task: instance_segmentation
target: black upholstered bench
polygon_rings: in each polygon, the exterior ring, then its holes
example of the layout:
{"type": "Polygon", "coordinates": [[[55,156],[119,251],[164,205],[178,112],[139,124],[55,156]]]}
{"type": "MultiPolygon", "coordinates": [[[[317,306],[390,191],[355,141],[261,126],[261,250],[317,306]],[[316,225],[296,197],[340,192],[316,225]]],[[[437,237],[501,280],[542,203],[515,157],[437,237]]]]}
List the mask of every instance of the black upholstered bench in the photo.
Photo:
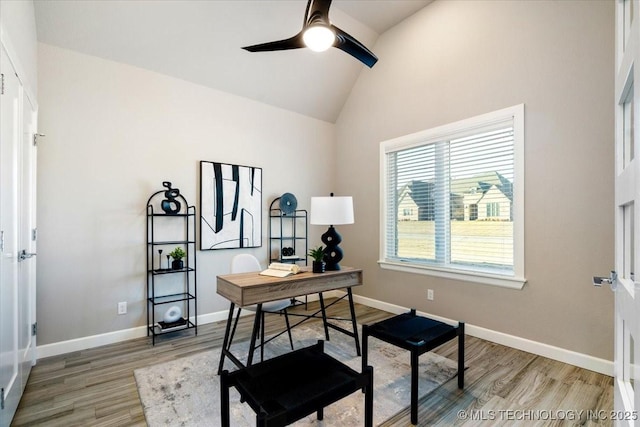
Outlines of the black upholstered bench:
{"type": "Polygon", "coordinates": [[[365,366],[360,374],[339,361],[324,353],[324,341],[319,341],[315,345],[297,350],[233,372],[223,371],[220,377],[221,403],[221,419],[223,427],[230,427],[229,402],[229,389],[234,386],[240,394],[241,400],[247,403],[256,414],[256,426],[286,426],[316,411],[318,420],[323,420],[323,408],[357,391],[365,389],[365,413],[364,426],[371,427],[373,423],[373,368],[365,366]]]}
{"type": "Polygon", "coordinates": [[[458,387],[462,389],[464,385],[464,322],[459,322],[457,327],[424,317],[416,315],[415,308],[408,313],[404,313],[374,324],[363,326],[362,341],[362,367],[368,366],[368,337],[374,337],[391,344],[410,351],[411,357],[411,424],[417,424],[418,379],[418,360],[419,356],[457,337],[458,341],[458,387]]]}

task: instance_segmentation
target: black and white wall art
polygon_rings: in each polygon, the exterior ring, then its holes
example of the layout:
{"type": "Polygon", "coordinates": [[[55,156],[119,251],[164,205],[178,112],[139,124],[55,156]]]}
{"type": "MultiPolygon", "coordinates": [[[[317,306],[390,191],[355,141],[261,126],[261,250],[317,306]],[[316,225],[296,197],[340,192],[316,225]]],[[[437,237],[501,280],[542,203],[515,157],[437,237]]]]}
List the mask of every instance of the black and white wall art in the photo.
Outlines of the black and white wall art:
{"type": "Polygon", "coordinates": [[[201,250],[206,250],[257,247],[262,245],[261,239],[262,173],[261,168],[228,164],[216,162],[200,161],[201,190],[200,206],[201,218],[201,229],[200,244],[201,250]]]}

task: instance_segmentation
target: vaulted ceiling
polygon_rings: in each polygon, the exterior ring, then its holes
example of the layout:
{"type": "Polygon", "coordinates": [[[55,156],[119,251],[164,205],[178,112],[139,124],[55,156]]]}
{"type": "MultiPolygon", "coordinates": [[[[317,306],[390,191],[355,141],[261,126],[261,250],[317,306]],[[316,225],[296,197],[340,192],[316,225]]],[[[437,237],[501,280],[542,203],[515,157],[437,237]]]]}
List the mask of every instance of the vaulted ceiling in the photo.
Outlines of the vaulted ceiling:
{"type": "MultiPolygon", "coordinates": [[[[222,1],[218,0],[35,0],[36,23],[39,41],[60,47],[154,71],[216,89],[228,92],[329,122],[335,122],[359,74],[373,71],[337,48],[318,54],[306,49],[260,53],[248,53],[240,47],[290,37],[301,30],[307,0],[222,1]]],[[[374,52],[377,37],[433,0],[334,0],[329,15],[333,24],[345,30],[374,52]]]]}

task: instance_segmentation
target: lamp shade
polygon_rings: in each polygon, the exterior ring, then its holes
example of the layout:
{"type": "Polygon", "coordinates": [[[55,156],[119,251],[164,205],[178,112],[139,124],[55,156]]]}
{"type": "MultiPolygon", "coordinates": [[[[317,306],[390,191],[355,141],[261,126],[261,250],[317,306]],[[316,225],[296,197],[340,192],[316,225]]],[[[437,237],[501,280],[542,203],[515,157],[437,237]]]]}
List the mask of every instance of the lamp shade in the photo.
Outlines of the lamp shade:
{"type": "Polygon", "coordinates": [[[310,224],[315,225],[331,225],[354,224],[353,200],[351,196],[332,197],[311,197],[310,220],[310,224]]]}

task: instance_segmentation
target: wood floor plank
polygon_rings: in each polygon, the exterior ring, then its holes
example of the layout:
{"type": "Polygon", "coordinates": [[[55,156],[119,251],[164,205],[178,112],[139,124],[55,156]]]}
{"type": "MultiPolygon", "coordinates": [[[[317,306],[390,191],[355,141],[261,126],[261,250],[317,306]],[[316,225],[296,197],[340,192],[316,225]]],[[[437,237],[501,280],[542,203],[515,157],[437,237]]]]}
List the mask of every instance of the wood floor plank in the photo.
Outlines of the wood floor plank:
{"type": "Polygon", "coordinates": [[[96,416],[98,419],[109,416],[115,413],[126,412],[131,419],[132,410],[139,409],[141,403],[136,389],[132,389],[130,392],[124,393],[102,401],[96,402],[95,406],[96,416]]]}
{"type": "MultiPolygon", "coordinates": [[[[133,370],[213,349],[219,350],[223,341],[224,321],[200,326],[196,337],[192,330],[160,337],[153,346],[149,338],[141,338],[40,360],[33,369],[12,426],[147,426],[133,374],[133,370]]],[[[427,426],[477,426],[514,425],[512,420],[500,419],[500,411],[532,411],[577,410],[581,408],[609,412],[613,407],[613,381],[610,377],[473,337],[466,336],[465,389],[459,391],[455,377],[419,400],[419,425],[427,426]],[[469,415],[461,417],[460,410],[469,415]]],[[[391,313],[357,304],[356,309],[359,324],[370,324],[391,317],[391,313]]],[[[236,335],[236,340],[249,339],[253,320],[251,315],[240,318],[236,335]]],[[[384,427],[410,426],[408,402],[407,407],[398,414],[385,422],[384,427]]],[[[452,340],[433,351],[443,356],[457,361],[457,341],[452,340]]],[[[282,329],[284,324],[282,316],[268,315],[267,332],[273,333],[282,329]]],[[[331,308],[331,313],[338,317],[349,317],[348,304],[342,300],[331,308]]],[[[302,305],[294,307],[291,312],[309,313],[318,309],[318,302],[310,302],[307,309],[302,305]]],[[[598,420],[587,419],[579,421],[592,427],[608,425],[598,420]]],[[[530,425],[557,425],[557,420],[545,420],[530,425]]]]}

